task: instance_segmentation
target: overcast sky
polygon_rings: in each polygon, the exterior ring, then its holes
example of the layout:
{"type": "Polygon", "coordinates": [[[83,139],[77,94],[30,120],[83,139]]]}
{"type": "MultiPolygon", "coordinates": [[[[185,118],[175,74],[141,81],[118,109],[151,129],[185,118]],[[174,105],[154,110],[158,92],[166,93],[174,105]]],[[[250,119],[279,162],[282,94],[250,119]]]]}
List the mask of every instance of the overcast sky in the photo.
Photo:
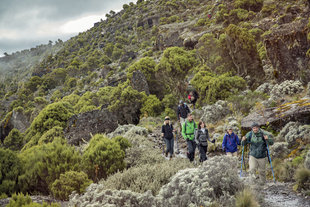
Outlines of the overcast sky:
{"type": "Polygon", "coordinates": [[[59,38],[65,41],[71,37],[92,27],[94,23],[100,21],[101,18],[105,20],[105,14],[111,10],[120,11],[123,4],[131,2],[136,2],[136,0],[0,0],[0,56],[2,56],[4,52],[10,53],[17,51],[30,48],[40,44],[47,44],[49,40],[55,41],[59,38]]]}

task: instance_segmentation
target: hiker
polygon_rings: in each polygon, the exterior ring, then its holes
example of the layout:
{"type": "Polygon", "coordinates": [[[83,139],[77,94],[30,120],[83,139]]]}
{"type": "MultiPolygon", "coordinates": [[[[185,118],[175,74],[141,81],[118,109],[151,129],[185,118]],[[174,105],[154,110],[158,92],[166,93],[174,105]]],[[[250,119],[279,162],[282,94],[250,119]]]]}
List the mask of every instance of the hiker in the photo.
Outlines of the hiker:
{"type": "Polygon", "coordinates": [[[228,127],[227,132],[224,136],[222,144],[222,148],[224,152],[226,152],[227,155],[232,156],[237,156],[237,153],[238,149],[237,145],[240,145],[239,137],[234,133],[232,127],[228,127]]]}
{"type": "Polygon", "coordinates": [[[168,153],[170,152],[170,159],[172,158],[174,151],[173,152],[174,146],[174,138],[173,133],[175,130],[174,131],[173,126],[170,121],[170,117],[166,115],[164,123],[162,126],[162,138],[165,140],[166,146],[165,156],[168,157],[168,153]]]}
{"type": "Polygon", "coordinates": [[[193,94],[191,91],[188,95],[188,100],[190,104],[192,100],[193,97],[194,99],[193,94]]]}
{"type": "Polygon", "coordinates": [[[210,20],[212,16],[211,17],[211,13],[207,13],[209,14],[207,16],[210,20]]]}
{"type": "Polygon", "coordinates": [[[181,124],[182,127],[187,117],[190,112],[190,110],[188,106],[187,106],[181,99],[179,103],[181,104],[178,107],[177,114],[178,120],[181,124]]]}
{"type": "Polygon", "coordinates": [[[194,157],[195,153],[196,145],[194,138],[194,134],[195,130],[197,127],[197,125],[193,119],[193,118],[192,114],[189,113],[187,117],[187,119],[182,126],[182,135],[185,140],[186,140],[187,144],[187,150],[188,148],[187,156],[191,162],[194,161],[194,157]]]}
{"type": "Polygon", "coordinates": [[[195,109],[195,105],[198,99],[198,95],[197,91],[194,90],[192,93],[193,94],[191,98],[191,102],[193,105],[193,109],[195,109]]]}
{"type": "Polygon", "coordinates": [[[195,140],[196,144],[198,147],[200,154],[200,162],[205,162],[203,161],[207,160],[207,156],[206,156],[208,145],[208,141],[214,143],[215,143],[215,139],[214,139],[211,141],[209,137],[208,129],[206,127],[205,123],[201,120],[200,120],[198,125],[198,129],[195,129],[195,140]]]}
{"type": "Polygon", "coordinates": [[[266,163],[267,151],[267,147],[266,143],[268,142],[268,145],[273,145],[274,141],[273,143],[272,135],[268,132],[261,129],[260,128],[259,124],[253,122],[252,126],[252,130],[245,135],[242,139],[241,145],[242,143],[243,147],[244,145],[251,144],[250,147],[250,153],[249,164],[251,180],[254,184],[256,177],[256,170],[258,170],[259,174],[260,184],[264,184],[266,181],[265,167],[266,163]]]}

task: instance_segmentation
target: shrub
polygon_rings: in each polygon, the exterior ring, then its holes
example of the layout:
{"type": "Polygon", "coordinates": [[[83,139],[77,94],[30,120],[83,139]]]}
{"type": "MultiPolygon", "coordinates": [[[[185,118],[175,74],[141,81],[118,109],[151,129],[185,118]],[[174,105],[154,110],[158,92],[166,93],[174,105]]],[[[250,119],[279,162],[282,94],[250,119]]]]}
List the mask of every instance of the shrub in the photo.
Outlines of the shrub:
{"type": "Polygon", "coordinates": [[[260,11],[263,6],[263,2],[265,1],[261,0],[235,0],[234,2],[234,6],[235,8],[239,8],[255,11],[257,12],[260,11]]]}
{"type": "Polygon", "coordinates": [[[19,182],[23,192],[31,192],[38,191],[44,194],[48,194],[50,192],[51,186],[54,181],[59,178],[60,174],[64,173],[71,170],[75,171],[79,171],[80,167],[81,157],[74,147],[68,145],[66,140],[61,138],[54,138],[54,141],[50,143],[32,147],[28,149],[23,151],[19,156],[23,164],[23,172],[19,178],[19,182]]]}
{"type": "Polygon", "coordinates": [[[120,146],[123,151],[124,151],[128,148],[132,146],[129,140],[121,136],[115,136],[117,137],[113,137],[112,140],[116,141],[120,146]]]}
{"type": "Polygon", "coordinates": [[[9,134],[5,139],[4,142],[4,146],[9,149],[14,151],[18,151],[22,148],[23,144],[23,137],[19,130],[15,128],[11,130],[9,134]]]}
{"type": "Polygon", "coordinates": [[[222,100],[227,98],[232,95],[245,88],[246,84],[245,80],[241,77],[237,76],[233,76],[229,73],[225,73],[219,76],[213,73],[206,71],[199,71],[199,72],[195,74],[194,78],[190,81],[197,90],[200,96],[200,102],[207,103],[215,103],[217,99],[218,100],[222,100]]]}
{"type": "Polygon", "coordinates": [[[146,58],[141,58],[140,60],[136,62],[127,69],[128,73],[128,77],[131,78],[134,71],[136,71],[140,70],[145,76],[148,81],[148,82],[154,80],[154,76],[156,63],[155,63],[154,59],[149,57],[144,57],[146,58]]]}
{"type": "Polygon", "coordinates": [[[250,189],[245,188],[245,189],[237,194],[236,199],[236,207],[257,207],[259,206],[257,201],[256,200],[255,196],[253,194],[250,189]]]}
{"type": "Polygon", "coordinates": [[[43,204],[39,204],[39,203],[32,202],[32,200],[28,194],[24,195],[23,193],[19,193],[17,194],[13,194],[12,198],[10,200],[9,205],[8,203],[7,207],[41,207],[60,207],[60,205],[56,203],[46,204],[48,203],[43,202],[43,204]]]}
{"type": "Polygon", "coordinates": [[[63,200],[68,200],[70,194],[74,191],[75,191],[79,194],[83,193],[88,186],[92,183],[92,181],[88,179],[87,175],[83,172],[69,171],[62,174],[61,174],[59,179],[56,179],[52,186],[51,190],[55,198],[63,200]]]}
{"type": "Polygon", "coordinates": [[[62,137],[60,138],[64,137],[64,131],[63,133],[64,129],[62,127],[56,126],[51,129],[45,132],[41,137],[38,142],[39,145],[45,144],[50,142],[54,142],[52,141],[57,137],[62,137]]]}
{"type": "Polygon", "coordinates": [[[300,169],[296,170],[295,177],[294,175],[297,185],[298,183],[298,189],[303,190],[308,190],[309,192],[310,188],[310,170],[305,168],[298,168],[300,169]]]}
{"type": "Polygon", "coordinates": [[[153,164],[146,164],[133,167],[108,177],[108,179],[102,183],[106,189],[129,190],[140,193],[143,193],[151,189],[153,195],[157,195],[161,187],[169,182],[170,178],[174,175],[180,170],[192,166],[187,160],[183,159],[174,159],[169,162],[165,162],[153,164]]]}
{"type": "Polygon", "coordinates": [[[21,170],[22,165],[16,153],[8,149],[4,149],[0,148],[0,164],[1,162],[0,169],[0,194],[6,193],[4,194],[10,195],[14,192],[18,190],[18,186],[17,179],[21,171],[21,170]]]}
{"type": "Polygon", "coordinates": [[[162,105],[159,99],[154,95],[148,95],[150,96],[146,97],[142,105],[141,111],[142,115],[147,117],[150,116],[155,117],[159,115],[162,111],[162,105]]]}
{"type": "Polygon", "coordinates": [[[43,80],[42,81],[41,77],[36,76],[32,76],[25,84],[25,88],[28,89],[33,92],[37,90],[38,87],[42,84],[43,80]]]}
{"type": "Polygon", "coordinates": [[[83,165],[87,174],[93,181],[97,181],[98,179],[105,178],[110,174],[116,172],[117,170],[121,170],[125,168],[125,164],[124,160],[125,156],[125,152],[121,148],[119,143],[104,136],[105,135],[97,134],[91,140],[88,146],[83,155],[83,165]]]}
{"type": "Polygon", "coordinates": [[[239,41],[242,46],[243,49],[248,51],[252,51],[252,50],[256,51],[256,46],[255,37],[247,30],[249,29],[239,27],[233,24],[230,24],[226,29],[226,34],[228,35],[232,38],[239,41]]]}

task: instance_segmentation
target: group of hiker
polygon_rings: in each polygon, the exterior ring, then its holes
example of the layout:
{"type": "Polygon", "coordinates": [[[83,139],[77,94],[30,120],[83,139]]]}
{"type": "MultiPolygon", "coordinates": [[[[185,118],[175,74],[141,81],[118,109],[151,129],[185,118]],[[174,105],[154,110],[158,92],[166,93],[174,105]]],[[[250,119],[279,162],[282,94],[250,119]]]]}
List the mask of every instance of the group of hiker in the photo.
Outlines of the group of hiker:
{"type": "MultiPolygon", "coordinates": [[[[238,136],[234,131],[232,126],[227,127],[226,132],[223,138],[222,147],[223,152],[230,156],[238,156],[238,145],[242,145],[242,161],[243,159],[243,153],[245,145],[250,145],[249,158],[249,170],[251,179],[254,183],[257,178],[259,178],[261,183],[265,183],[266,179],[265,173],[266,157],[269,159],[267,152],[268,152],[268,146],[273,144],[273,140],[270,133],[260,128],[259,124],[253,123],[249,132],[240,140],[238,136]],[[256,177],[256,171],[258,171],[258,177],[256,177]]],[[[181,126],[181,134],[187,144],[187,157],[191,163],[194,161],[196,147],[198,150],[200,155],[199,160],[201,163],[207,160],[207,156],[208,142],[215,143],[215,139],[210,139],[209,133],[206,124],[201,120],[196,124],[188,106],[184,101],[180,101],[180,105],[178,107],[177,114],[178,120],[181,126]]],[[[165,155],[167,158],[170,152],[170,160],[174,153],[174,137],[173,132],[176,132],[172,125],[169,117],[167,116],[162,127],[162,137],[164,138],[166,145],[165,155]]]]}

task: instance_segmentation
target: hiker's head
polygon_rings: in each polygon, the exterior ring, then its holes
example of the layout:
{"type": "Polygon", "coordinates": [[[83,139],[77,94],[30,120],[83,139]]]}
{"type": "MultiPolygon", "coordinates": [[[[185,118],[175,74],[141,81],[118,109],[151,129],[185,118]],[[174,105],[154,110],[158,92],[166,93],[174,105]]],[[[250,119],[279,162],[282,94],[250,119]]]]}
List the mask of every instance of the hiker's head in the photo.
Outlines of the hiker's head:
{"type": "Polygon", "coordinates": [[[180,100],[179,103],[181,105],[185,104],[184,103],[183,100],[180,100]]]}
{"type": "Polygon", "coordinates": [[[205,128],[206,127],[205,123],[201,120],[199,120],[198,129],[205,128]]]}
{"type": "Polygon", "coordinates": [[[193,120],[193,116],[190,112],[187,117],[188,121],[192,122],[191,121],[193,120]]]}
{"type": "Polygon", "coordinates": [[[260,127],[258,123],[254,122],[251,127],[252,127],[252,131],[255,133],[257,133],[258,132],[260,127]]]}
{"type": "Polygon", "coordinates": [[[171,117],[167,116],[166,115],[164,123],[166,124],[170,124],[170,118],[171,117]]]}
{"type": "Polygon", "coordinates": [[[233,129],[230,125],[227,129],[227,132],[230,136],[233,132],[233,129]]]}

